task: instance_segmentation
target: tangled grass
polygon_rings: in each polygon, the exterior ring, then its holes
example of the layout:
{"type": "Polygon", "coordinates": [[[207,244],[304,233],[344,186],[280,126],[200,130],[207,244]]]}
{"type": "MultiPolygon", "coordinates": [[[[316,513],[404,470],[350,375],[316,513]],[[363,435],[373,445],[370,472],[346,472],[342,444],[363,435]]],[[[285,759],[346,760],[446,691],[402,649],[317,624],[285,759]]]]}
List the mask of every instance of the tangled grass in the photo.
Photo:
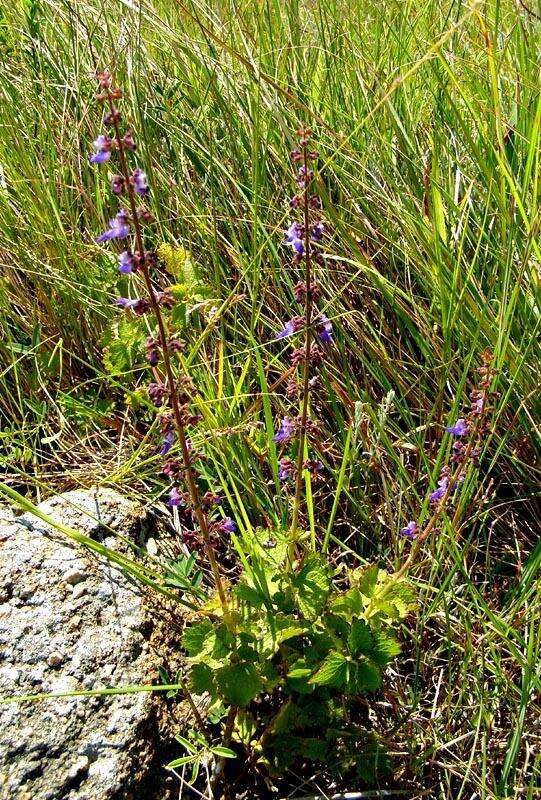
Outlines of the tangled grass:
{"type": "Polygon", "coordinates": [[[153,443],[137,424],[143,353],[113,309],[117,277],[112,259],[91,240],[107,215],[107,188],[85,158],[95,131],[91,110],[96,65],[113,65],[127,91],[126,102],[142,136],[139,156],[152,186],[165,274],[185,278],[187,259],[206,296],[193,316],[187,362],[196,379],[207,483],[221,487],[242,530],[283,520],[288,508],[278,486],[278,455],[272,440],[272,419],[282,403],[286,352],[272,341],[291,302],[292,277],[283,260],[284,192],[289,190],[289,134],[305,121],[316,131],[322,164],[324,203],[333,233],[319,277],[325,313],[334,323],[336,345],[325,375],[326,484],[316,495],[308,525],[359,560],[373,558],[392,566],[405,546],[397,531],[415,514],[444,457],[442,430],[466,399],[482,351],[494,352],[500,394],[483,455],[480,481],[460,494],[465,523],[457,530],[445,529],[428,543],[413,575],[420,597],[412,643],[371,712],[394,754],[396,784],[410,787],[411,796],[446,798],[534,798],[539,790],[539,581],[539,431],[540,283],[539,139],[541,122],[539,8],[508,0],[426,2],[358,0],[236,2],[232,0],[145,0],[141,3],[55,0],[18,0],[0,9],[0,49],[6,66],[0,89],[0,410],[4,481],[36,500],[56,489],[92,484],[111,485],[156,504],[164,493],[153,443]]]}

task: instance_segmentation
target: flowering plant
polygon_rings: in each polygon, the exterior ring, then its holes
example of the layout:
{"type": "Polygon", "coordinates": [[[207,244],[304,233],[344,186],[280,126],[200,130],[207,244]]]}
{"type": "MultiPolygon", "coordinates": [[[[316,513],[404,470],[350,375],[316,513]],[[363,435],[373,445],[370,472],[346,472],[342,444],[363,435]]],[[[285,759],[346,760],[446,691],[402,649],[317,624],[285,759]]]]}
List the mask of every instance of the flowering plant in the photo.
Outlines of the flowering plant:
{"type": "Polygon", "coordinates": [[[148,395],[158,414],[163,438],[160,454],[164,457],[163,473],[171,480],[169,505],[186,507],[202,538],[203,545],[223,611],[227,614],[228,602],[216,555],[214,540],[218,534],[231,532],[233,524],[229,518],[216,518],[211,514],[219,499],[212,493],[201,494],[198,482],[197,462],[201,455],[194,450],[187,430],[200,420],[190,407],[194,388],[188,375],[176,375],[173,359],[183,351],[183,343],[169,332],[166,315],[177,303],[171,286],[159,290],[154,286],[152,273],[158,263],[156,253],[146,247],[144,226],[153,223],[153,215],[143,201],[149,197],[150,190],[145,173],[140,166],[130,167],[129,158],[137,149],[131,130],[122,131],[123,116],[115,103],[122,97],[121,89],[114,85],[110,71],[98,73],[99,92],[96,99],[106,108],[103,121],[111,134],[99,134],[93,143],[95,152],[90,158],[92,164],[109,164],[114,155],[117,159],[118,173],[111,177],[111,188],[114,195],[127,201],[110,221],[109,227],[94,240],[100,244],[116,240],[129,241],[128,247],[118,254],[118,270],[144,289],[143,296],[121,297],[116,300],[117,306],[136,315],[152,315],[154,331],[146,338],[146,357],[154,378],[148,386],[148,395]],[[169,455],[173,448],[178,449],[180,457],[169,455]]]}
{"type": "MultiPolygon", "coordinates": [[[[282,448],[278,474],[286,492],[292,486],[290,519],[283,529],[256,531],[252,541],[243,541],[242,566],[233,585],[224,579],[215,547],[219,537],[235,534],[235,522],[218,512],[220,497],[201,488],[200,455],[193,447],[190,430],[200,419],[193,409],[195,387],[189,376],[177,367],[182,363],[183,343],[172,331],[170,315],[177,302],[174,288],[157,284],[157,254],[148,247],[146,231],[154,218],[148,206],[150,190],[144,170],[133,161],[137,145],[116,104],[122,94],[107,70],[98,74],[98,101],[105,106],[104,123],[109,132],[96,137],[90,163],[109,166],[116,161],[119,173],[111,176],[111,191],[121,204],[104,232],[95,239],[100,244],[122,241],[124,248],[118,254],[118,271],[143,291],[115,301],[127,314],[146,317],[149,332],[145,344],[146,358],[153,377],[146,390],[160,420],[163,473],[170,482],[169,505],[184,509],[193,528],[187,541],[195,551],[201,547],[214,581],[215,594],[204,590],[199,570],[194,598],[197,619],[188,623],[181,642],[186,653],[187,685],[181,682],[199,729],[197,747],[182,737],[189,754],[170,763],[171,768],[197,760],[199,751],[215,756],[214,784],[220,779],[225,759],[243,746],[251,759],[276,774],[301,758],[325,763],[330,771],[369,778],[386,763],[381,742],[360,721],[356,699],[380,688],[386,666],[401,651],[393,630],[414,609],[414,595],[405,577],[422,544],[449,509],[470,469],[478,464],[480,440],[485,435],[493,374],[489,355],[485,355],[480,386],[472,393],[470,410],[445,429],[455,439],[449,464],[444,467],[424,506],[432,509],[426,523],[411,519],[400,532],[414,543],[400,568],[392,575],[371,564],[356,569],[334,566],[326,553],[327,537],[319,553],[314,533],[308,545],[302,529],[306,484],[319,479],[324,467],[316,456],[320,425],[311,415],[311,393],[322,385],[317,372],[332,351],[333,322],[317,307],[322,296],[314,272],[324,265],[323,244],[328,233],[314,169],[319,155],[310,147],[311,132],[303,126],[298,132],[298,146],[291,154],[296,170],[296,192],[289,204],[296,217],[287,228],[284,242],[292,251],[293,269],[301,272],[293,289],[298,312],[284,323],[274,339],[291,342],[291,376],[285,391],[293,406],[272,437],[275,444],[282,448]],[[212,724],[223,726],[223,745],[210,744],[214,734],[197,709],[191,693],[209,696],[212,724]]],[[[195,562],[191,558],[168,572],[168,583],[184,591],[195,562]]]]}
{"type": "MultiPolygon", "coordinates": [[[[326,229],[313,166],[319,155],[310,148],[311,131],[304,127],[298,131],[299,145],[291,154],[296,168],[297,191],[289,205],[298,217],[288,226],[284,242],[293,250],[293,269],[301,271],[293,291],[300,312],[289,319],[274,338],[292,342],[291,361],[293,369],[285,394],[299,409],[283,417],[273,438],[275,444],[291,450],[279,459],[279,477],[285,488],[293,486],[290,522],[281,530],[259,530],[245,552],[244,568],[229,595],[228,615],[212,600],[202,609],[205,619],[188,627],[182,639],[189,666],[188,687],[196,694],[207,693],[214,709],[223,709],[225,745],[242,744],[256,763],[264,764],[271,773],[278,773],[300,758],[324,762],[337,773],[350,772],[373,779],[375,769],[384,765],[383,749],[376,737],[361,724],[356,713],[356,698],[380,688],[385,667],[401,651],[392,627],[413,608],[414,596],[404,580],[396,580],[374,565],[358,569],[335,569],[325,555],[317,552],[314,540],[307,549],[302,529],[303,489],[305,479],[318,481],[324,466],[309,450],[316,448],[321,426],[311,415],[311,392],[321,385],[317,371],[324,363],[333,342],[333,323],[316,307],[321,295],[313,270],[324,263],[322,245],[326,229]]],[[[184,764],[183,757],[169,766],[184,764]]]]}

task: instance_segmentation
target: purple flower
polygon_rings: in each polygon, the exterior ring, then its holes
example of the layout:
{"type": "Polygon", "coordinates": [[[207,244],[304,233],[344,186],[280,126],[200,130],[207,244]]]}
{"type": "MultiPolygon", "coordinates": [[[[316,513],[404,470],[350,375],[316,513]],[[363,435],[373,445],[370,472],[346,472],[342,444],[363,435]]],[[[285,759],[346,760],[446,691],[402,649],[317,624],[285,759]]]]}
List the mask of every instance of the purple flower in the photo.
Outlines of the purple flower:
{"type": "Polygon", "coordinates": [[[437,489],[429,495],[429,500],[432,504],[436,503],[445,496],[448,488],[449,481],[448,477],[443,477],[438,482],[438,489],[437,489]]]}
{"type": "Polygon", "coordinates": [[[126,211],[122,209],[117,214],[114,219],[109,221],[110,228],[95,239],[96,243],[102,243],[114,239],[121,239],[127,237],[130,232],[130,228],[128,220],[128,215],[126,211]]]}
{"type": "Polygon", "coordinates": [[[127,274],[131,274],[134,269],[134,258],[132,252],[128,250],[121,253],[118,257],[118,269],[120,273],[127,274]]]}
{"type": "Polygon", "coordinates": [[[95,164],[102,164],[110,159],[111,154],[109,150],[101,150],[94,154],[90,158],[90,163],[95,164]]]}
{"type": "Polygon", "coordinates": [[[468,432],[468,424],[466,420],[460,417],[453,426],[445,427],[445,431],[455,436],[465,436],[468,432]]]}
{"type": "Polygon", "coordinates": [[[483,412],[484,406],[484,397],[480,397],[475,399],[472,406],[472,410],[477,414],[481,414],[483,412]]]}
{"type": "Polygon", "coordinates": [[[123,144],[125,148],[132,151],[136,150],[136,145],[133,139],[132,133],[129,130],[122,139],[123,144]]]}
{"type": "Polygon", "coordinates": [[[125,180],[123,176],[119,175],[115,175],[112,179],[111,185],[112,191],[115,195],[120,196],[124,192],[125,186],[125,180]]]}
{"type": "Polygon", "coordinates": [[[160,455],[164,456],[168,453],[172,446],[174,442],[175,437],[173,431],[168,431],[165,435],[163,445],[160,451],[160,455]]]}
{"type": "Polygon", "coordinates": [[[135,268],[135,264],[133,258],[133,253],[129,250],[123,250],[125,251],[118,256],[118,271],[124,273],[124,275],[129,275],[133,272],[135,268]]]}
{"type": "Polygon", "coordinates": [[[100,164],[106,162],[111,157],[111,150],[113,142],[111,138],[101,133],[93,142],[94,147],[97,152],[90,157],[90,162],[94,164],[100,164]]]}
{"type": "Polygon", "coordinates": [[[176,507],[180,506],[184,504],[184,500],[181,494],[177,488],[175,486],[170,490],[168,504],[172,507],[176,507]]]}
{"type": "Polygon", "coordinates": [[[316,323],[316,328],[317,334],[319,338],[324,344],[328,344],[332,342],[333,329],[331,321],[327,317],[324,313],[320,314],[317,322],[316,323]]]}
{"type": "Polygon", "coordinates": [[[414,521],[410,521],[405,527],[400,530],[400,534],[408,538],[414,539],[417,535],[418,527],[417,523],[414,521]]]}
{"type": "Polygon", "coordinates": [[[303,235],[303,230],[301,224],[296,221],[291,224],[286,233],[286,243],[291,245],[299,256],[302,256],[304,252],[304,245],[302,237],[303,235]]]}
{"type": "Polygon", "coordinates": [[[134,299],[121,297],[117,298],[115,302],[117,306],[121,307],[125,309],[133,309],[138,306],[139,301],[138,297],[134,299]]]}
{"type": "Polygon", "coordinates": [[[279,443],[287,441],[292,438],[294,434],[295,428],[293,421],[289,417],[285,417],[282,421],[281,426],[278,431],[273,438],[274,443],[279,443]]]}
{"type": "Polygon", "coordinates": [[[237,528],[236,524],[233,521],[230,517],[226,517],[220,521],[218,526],[221,531],[225,533],[232,533],[236,532],[237,528]]]}
{"type": "Polygon", "coordinates": [[[286,481],[292,478],[293,474],[295,470],[295,465],[290,458],[284,458],[280,460],[280,466],[278,474],[279,481],[286,481]]]}
{"type": "Polygon", "coordinates": [[[294,317],[286,323],[285,327],[277,334],[276,339],[280,339],[288,337],[292,335],[303,327],[304,321],[301,317],[294,317]]]}
{"type": "Polygon", "coordinates": [[[147,181],[146,175],[141,168],[137,167],[133,172],[130,180],[133,186],[136,193],[143,197],[148,195],[150,190],[147,181]]]}
{"type": "Polygon", "coordinates": [[[314,224],[312,230],[311,235],[311,239],[315,242],[320,242],[323,236],[324,232],[324,224],[320,221],[314,224]]]}

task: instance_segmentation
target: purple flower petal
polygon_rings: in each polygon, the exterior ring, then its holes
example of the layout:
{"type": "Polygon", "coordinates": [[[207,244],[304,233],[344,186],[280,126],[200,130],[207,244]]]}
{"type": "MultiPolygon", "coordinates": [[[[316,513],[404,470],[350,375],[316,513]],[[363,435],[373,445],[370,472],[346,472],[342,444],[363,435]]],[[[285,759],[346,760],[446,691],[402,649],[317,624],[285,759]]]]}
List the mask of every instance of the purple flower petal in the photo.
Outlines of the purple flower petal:
{"type": "Polygon", "coordinates": [[[274,443],[279,443],[287,441],[293,436],[294,432],[294,425],[293,421],[289,417],[285,417],[282,421],[280,428],[273,438],[274,443]]]}
{"type": "Polygon", "coordinates": [[[228,533],[232,533],[236,532],[237,528],[236,524],[233,521],[230,517],[225,517],[220,523],[220,527],[223,532],[228,533]]]}
{"type": "Polygon", "coordinates": [[[448,488],[449,480],[446,476],[438,481],[438,489],[437,489],[429,495],[429,500],[432,504],[437,502],[444,497],[448,488]]]}
{"type": "Polygon", "coordinates": [[[90,157],[90,162],[94,164],[100,164],[106,162],[110,158],[113,141],[108,136],[101,134],[93,141],[93,147],[97,152],[90,157]]]}
{"type": "Polygon", "coordinates": [[[459,418],[453,426],[445,427],[445,431],[455,436],[463,436],[467,434],[469,429],[467,421],[463,418],[459,418]]]}
{"type": "Polygon", "coordinates": [[[331,321],[327,317],[324,313],[320,314],[320,315],[316,325],[316,328],[319,339],[325,344],[330,344],[332,341],[333,329],[331,321]]]}
{"type": "Polygon", "coordinates": [[[279,332],[275,338],[280,339],[290,336],[298,331],[303,327],[304,323],[304,318],[297,316],[288,321],[285,326],[283,330],[279,332]]]}
{"type": "Polygon", "coordinates": [[[280,339],[285,338],[293,334],[295,331],[294,325],[291,319],[285,326],[283,330],[282,330],[277,334],[276,339],[280,339]]]}
{"type": "Polygon", "coordinates": [[[302,256],[304,252],[303,232],[301,224],[295,221],[290,226],[286,232],[286,243],[291,245],[296,250],[297,254],[302,256]]]}
{"type": "Polygon", "coordinates": [[[400,534],[408,538],[414,539],[417,535],[418,527],[417,523],[414,521],[410,521],[405,527],[400,530],[400,534]]]}
{"type": "Polygon", "coordinates": [[[124,191],[125,185],[125,181],[123,175],[115,175],[112,179],[111,185],[112,191],[115,195],[120,196],[124,191]]]}
{"type": "Polygon", "coordinates": [[[177,507],[183,505],[184,501],[182,496],[177,488],[175,486],[170,490],[168,504],[172,507],[177,507]]]}
{"type": "Polygon", "coordinates": [[[121,297],[117,298],[115,302],[117,306],[127,309],[133,309],[139,301],[135,299],[121,297]]]}
{"type": "Polygon", "coordinates": [[[133,254],[129,251],[123,251],[118,257],[118,268],[121,273],[126,274],[132,274],[134,265],[133,254]]]}
{"type": "Polygon", "coordinates": [[[147,181],[146,175],[141,168],[136,168],[133,173],[131,177],[131,181],[134,188],[135,192],[141,196],[147,196],[150,190],[147,181]]]}
{"type": "Polygon", "coordinates": [[[295,466],[293,462],[289,458],[285,458],[280,460],[280,466],[278,474],[279,480],[283,482],[289,480],[293,475],[294,470],[295,466]]]}
{"type": "Polygon", "coordinates": [[[320,221],[313,225],[312,229],[311,236],[312,241],[316,242],[320,242],[323,236],[324,232],[324,224],[320,221]]]}
{"type": "Polygon", "coordinates": [[[95,239],[96,243],[102,243],[114,239],[121,239],[126,237],[130,234],[130,229],[127,212],[124,210],[120,210],[117,214],[114,219],[110,220],[108,229],[95,239]]]}
{"type": "Polygon", "coordinates": [[[112,144],[112,140],[108,136],[104,134],[99,134],[93,143],[93,147],[97,150],[105,150],[110,149],[112,144]]]}
{"type": "Polygon", "coordinates": [[[95,164],[100,164],[105,162],[109,160],[111,155],[110,151],[105,150],[101,150],[90,157],[90,163],[95,164]]]}
{"type": "Polygon", "coordinates": [[[160,451],[160,455],[165,456],[170,450],[174,442],[175,437],[173,431],[168,431],[165,435],[162,447],[160,451]]]}

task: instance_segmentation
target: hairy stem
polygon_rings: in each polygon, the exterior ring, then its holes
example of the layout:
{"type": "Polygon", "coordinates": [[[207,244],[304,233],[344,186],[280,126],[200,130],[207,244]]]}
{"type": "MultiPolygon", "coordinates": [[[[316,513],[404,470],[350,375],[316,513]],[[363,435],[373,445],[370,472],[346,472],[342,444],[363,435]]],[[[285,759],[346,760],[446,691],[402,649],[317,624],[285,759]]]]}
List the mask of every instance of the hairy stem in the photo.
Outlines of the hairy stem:
{"type": "MultiPolygon", "coordinates": [[[[203,538],[205,553],[208,559],[214,581],[224,613],[228,613],[228,601],[212,543],[207,519],[202,507],[200,496],[192,467],[185,428],[183,423],[174,375],[168,348],[168,336],[165,322],[155,295],[149,270],[144,258],[141,257],[141,270],[153,312],[158,326],[160,346],[162,353],[166,377],[166,383],[173,412],[182,455],[185,478],[193,509],[203,538]]],[[[118,150],[120,167],[124,180],[135,231],[136,245],[141,256],[144,254],[144,242],[137,210],[137,205],[133,187],[130,182],[130,177],[124,145],[114,111],[113,101],[108,90],[108,103],[112,114],[114,131],[118,150]]]]}
{"type": "Polygon", "coordinates": [[[305,346],[303,380],[300,398],[302,403],[299,436],[299,444],[296,469],[296,480],[290,534],[292,540],[290,544],[290,560],[293,561],[296,549],[295,536],[297,532],[302,492],[304,455],[307,436],[307,425],[310,389],[309,383],[310,377],[310,356],[312,337],[311,331],[313,302],[311,279],[310,214],[309,172],[307,143],[303,143],[303,160],[306,184],[304,188],[303,202],[305,243],[304,244],[305,274],[305,346]]]}

